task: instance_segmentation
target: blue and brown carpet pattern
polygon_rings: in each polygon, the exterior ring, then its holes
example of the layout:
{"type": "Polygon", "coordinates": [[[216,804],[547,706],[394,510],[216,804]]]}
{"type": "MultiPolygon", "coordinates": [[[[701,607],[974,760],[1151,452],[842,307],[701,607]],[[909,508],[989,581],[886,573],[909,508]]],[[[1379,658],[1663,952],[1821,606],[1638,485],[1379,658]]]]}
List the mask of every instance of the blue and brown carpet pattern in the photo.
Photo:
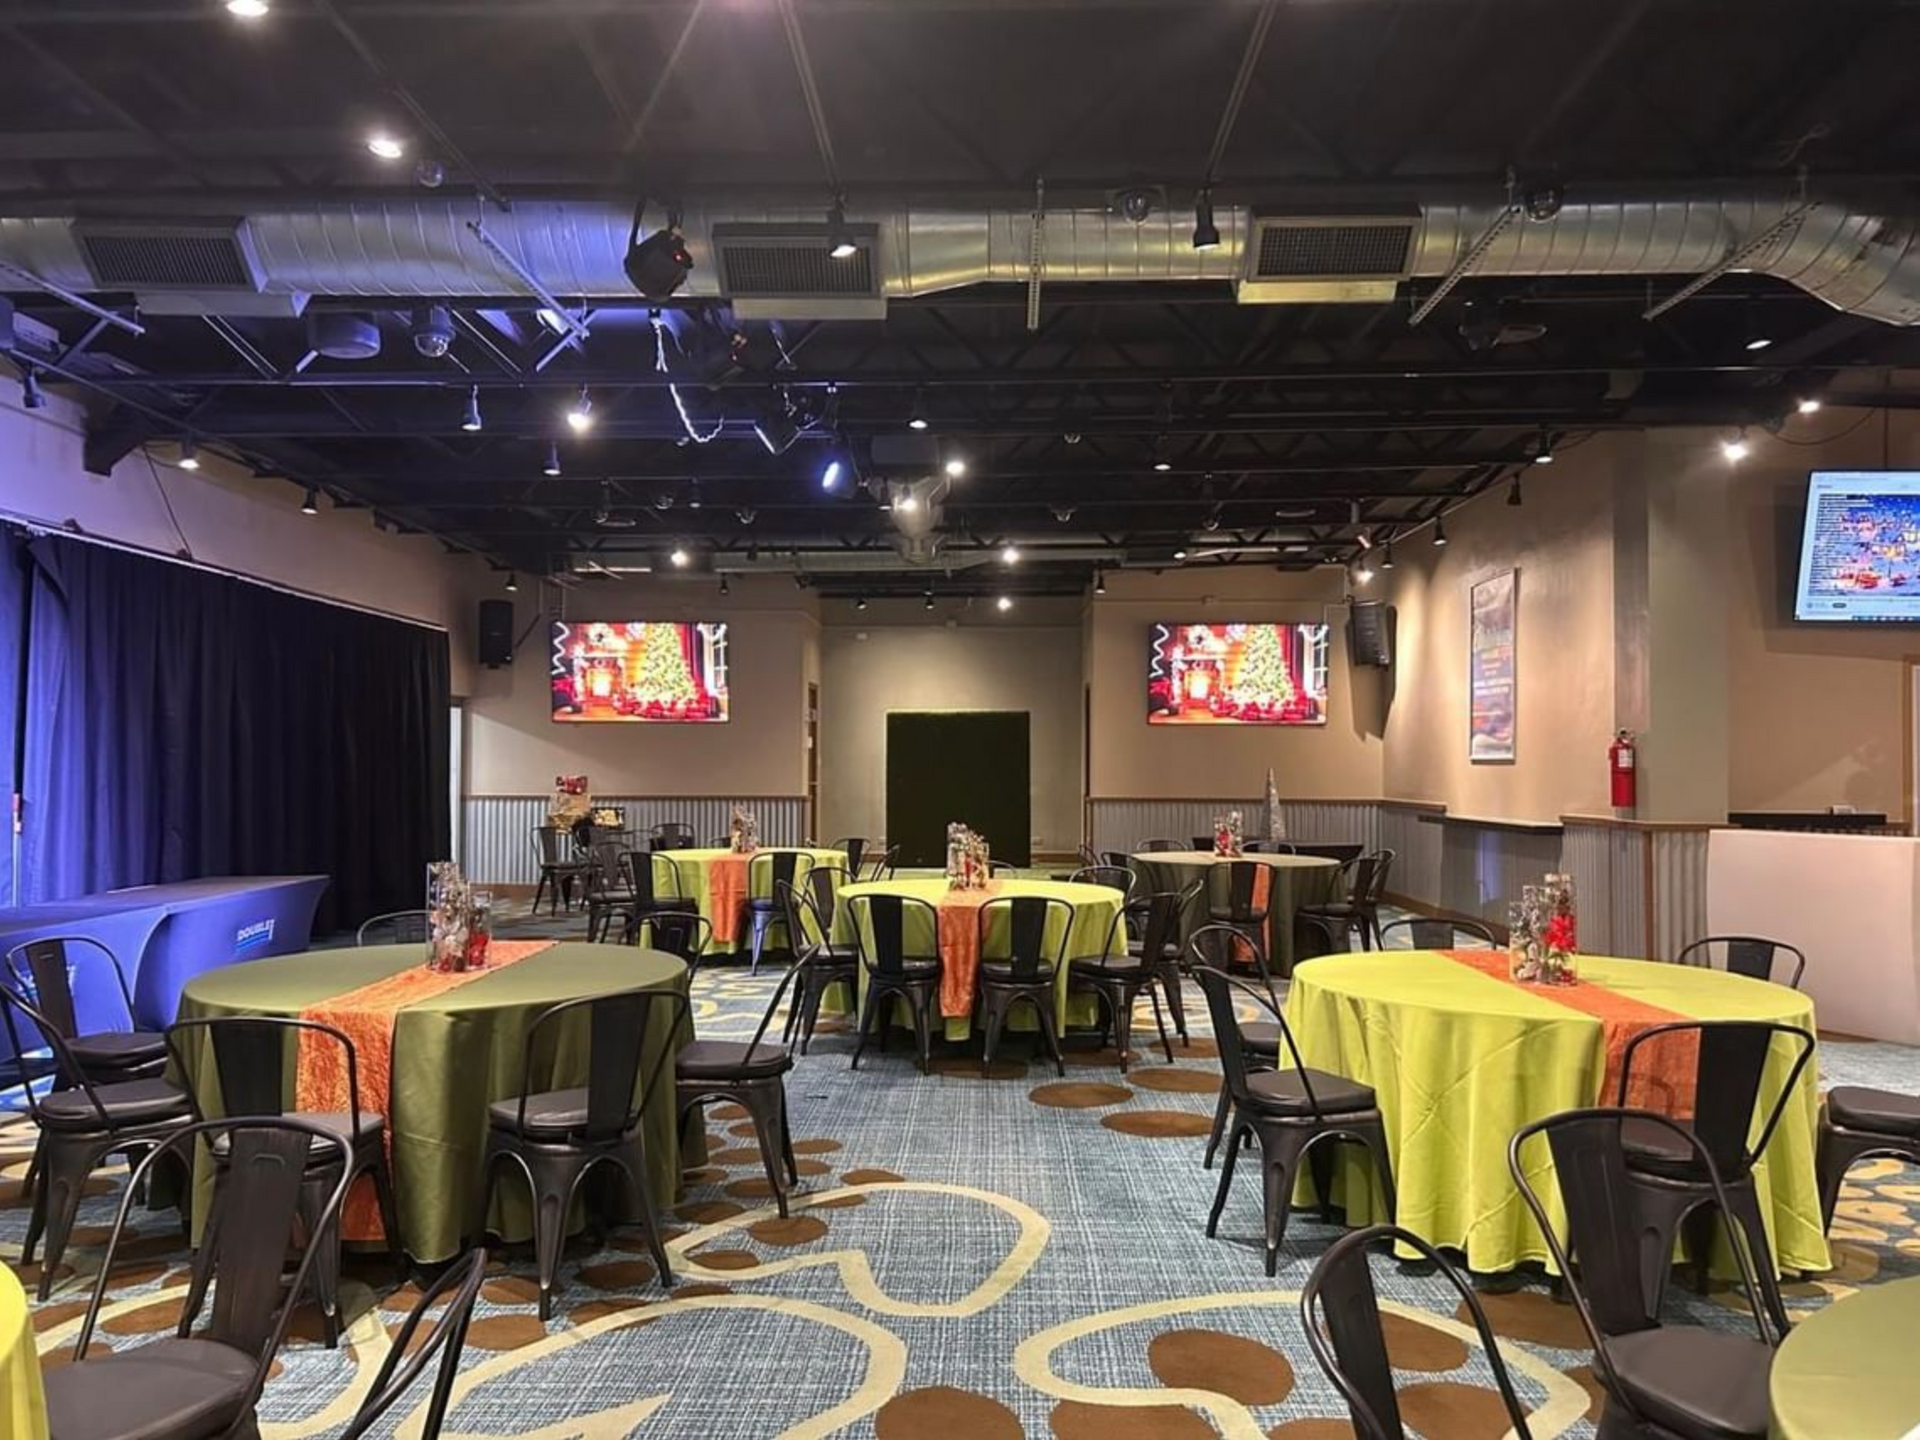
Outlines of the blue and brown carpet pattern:
{"type": "MultiPolygon", "coordinates": [[[[956,1051],[923,1077],[901,1045],[850,1072],[844,1025],[821,1035],[789,1081],[802,1184],[788,1220],[775,1217],[745,1114],[720,1106],[708,1111],[709,1154],[671,1215],[674,1286],[662,1288],[637,1233],[616,1232],[606,1248],[569,1251],[553,1321],[539,1322],[527,1252],[507,1250],[482,1294],[446,1433],[459,1436],[672,1437],[876,1436],[887,1439],[1183,1440],[1210,1435],[1326,1440],[1352,1433],[1335,1393],[1313,1364],[1301,1331],[1297,1292],[1333,1232],[1309,1211],[1294,1216],[1277,1277],[1262,1275],[1258,1183],[1245,1168],[1214,1242],[1201,1230],[1216,1176],[1199,1165],[1220,1071],[1203,1023],[1170,1065],[1155,1051],[1144,1004],[1135,1067],[1122,1078],[1110,1053],[1081,1044],[1062,1082],[1016,1039],[989,1076],[956,1051]]],[[[1476,1440],[1508,1429],[1485,1363],[1446,1283],[1380,1256],[1374,1263],[1408,1424],[1428,1440],[1476,1440]]],[[[304,1315],[267,1388],[261,1411],[265,1436],[329,1436],[342,1426],[377,1367],[415,1286],[394,1289],[389,1270],[349,1261],[351,1329],[338,1351],[323,1349],[304,1315]]],[[[1594,1388],[1579,1320],[1534,1277],[1507,1277],[1483,1295],[1539,1437],[1591,1435],[1594,1388]]],[[[1834,1227],[1836,1270],[1789,1286],[1790,1305],[1803,1312],[1889,1277],[1920,1273],[1920,1171],[1872,1161],[1854,1171],[1834,1227]]],[[[100,1340],[119,1348],[171,1329],[185,1285],[186,1253],[173,1215],[139,1213],[140,1231],[116,1274],[100,1340]]],[[[66,1362],[123,1176],[101,1173],[51,1300],[34,1311],[44,1365],[66,1362]]],[[[777,968],[713,965],[695,982],[699,1034],[746,1038],[777,980],[777,968]]],[[[1822,1047],[1823,1082],[1920,1088],[1913,1050],[1837,1041],[1822,1047]]],[[[16,1261],[27,1216],[19,1185],[32,1140],[24,1121],[0,1119],[0,1260],[16,1261]]],[[[1673,1312],[1717,1326],[1750,1324],[1726,1295],[1703,1297],[1676,1283],[1673,1312]]],[[[409,1434],[418,1419],[403,1405],[393,1425],[409,1434]]]]}

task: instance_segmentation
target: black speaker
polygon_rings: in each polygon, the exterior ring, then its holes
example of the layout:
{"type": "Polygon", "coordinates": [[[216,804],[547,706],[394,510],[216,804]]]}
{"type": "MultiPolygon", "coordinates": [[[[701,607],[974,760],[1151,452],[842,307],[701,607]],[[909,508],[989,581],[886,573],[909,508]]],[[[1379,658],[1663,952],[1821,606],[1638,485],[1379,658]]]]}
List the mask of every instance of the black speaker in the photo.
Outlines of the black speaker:
{"type": "Polygon", "coordinates": [[[480,664],[489,668],[506,667],[512,663],[514,614],[512,601],[486,598],[478,603],[478,655],[480,664]]]}
{"type": "Polygon", "coordinates": [[[1381,601],[1354,601],[1351,607],[1349,634],[1350,657],[1353,664],[1385,668],[1392,666],[1392,644],[1395,614],[1393,606],[1381,601]]]}

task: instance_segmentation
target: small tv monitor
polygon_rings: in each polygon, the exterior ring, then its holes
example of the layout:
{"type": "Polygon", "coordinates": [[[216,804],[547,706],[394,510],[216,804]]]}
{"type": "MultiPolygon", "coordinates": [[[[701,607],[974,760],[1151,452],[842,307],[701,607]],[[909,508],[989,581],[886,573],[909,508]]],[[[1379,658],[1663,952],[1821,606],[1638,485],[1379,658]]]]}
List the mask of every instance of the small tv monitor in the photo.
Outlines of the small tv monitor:
{"type": "Polygon", "coordinates": [[[1323,725],[1326,721],[1329,628],[1326,624],[1165,622],[1150,625],[1148,639],[1147,720],[1151,725],[1323,725]]]}
{"type": "Polygon", "coordinates": [[[1810,477],[1795,598],[1795,619],[1807,622],[1920,623],[1920,471],[1814,471],[1810,477]]]}
{"type": "Polygon", "coordinates": [[[729,719],[727,624],[710,622],[554,621],[551,642],[551,719],[558,723],[723,723],[729,719]]]}

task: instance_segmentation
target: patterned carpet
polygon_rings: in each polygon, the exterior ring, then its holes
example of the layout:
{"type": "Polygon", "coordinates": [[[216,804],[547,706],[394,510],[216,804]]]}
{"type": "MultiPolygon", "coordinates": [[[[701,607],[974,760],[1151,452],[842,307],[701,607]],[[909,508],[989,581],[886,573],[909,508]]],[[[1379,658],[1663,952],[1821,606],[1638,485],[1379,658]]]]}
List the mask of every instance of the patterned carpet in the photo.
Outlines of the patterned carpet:
{"type": "MultiPolygon", "coordinates": [[[[636,1233],[619,1232],[605,1251],[570,1250],[552,1323],[538,1321],[527,1253],[509,1252],[482,1294],[446,1433],[453,1435],[748,1437],[845,1435],[893,1440],[997,1440],[1025,1435],[1076,1440],[1182,1440],[1210,1435],[1325,1440],[1353,1433],[1300,1334],[1297,1291],[1333,1232],[1308,1211],[1294,1216],[1277,1278],[1262,1276],[1258,1182],[1243,1172],[1214,1242],[1201,1232],[1215,1177],[1198,1163],[1220,1072],[1202,1023],[1190,1048],[1144,1058],[1123,1082],[1110,1055],[1081,1046],[1062,1083],[1016,1039],[989,1079],[956,1052],[922,1078],[901,1045],[849,1072],[844,1026],[820,1037],[789,1083],[802,1186],[789,1220],[775,1219],[744,1113],[709,1110],[710,1163],[690,1173],[672,1219],[676,1288],[662,1291],[636,1233]]],[[[1443,1283],[1382,1258],[1375,1261],[1408,1423],[1429,1440],[1499,1436],[1507,1427],[1488,1372],[1443,1283]]],[[[321,1349],[309,1317],[282,1356],[261,1408],[267,1437],[337,1433],[375,1370],[414,1287],[393,1293],[389,1271],[350,1261],[347,1307],[356,1317],[339,1351],[321,1349]]],[[[1535,1279],[1492,1284],[1484,1295],[1537,1436],[1590,1436],[1591,1378],[1577,1318],[1535,1279]]],[[[1874,1161],[1855,1170],[1834,1229],[1837,1270],[1789,1287],[1790,1304],[1802,1312],[1881,1279],[1920,1273],[1920,1173],[1874,1161]]],[[[121,1347],[172,1327],[187,1257],[172,1214],[147,1214],[114,1289],[102,1339],[121,1347]]],[[[51,1301],[34,1314],[44,1365],[64,1363],[118,1193],[119,1176],[102,1173],[51,1301]]],[[[695,986],[700,1035],[747,1037],[778,975],[725,964],[704,969],[695,986]]],[[[1831,1042],[1821,1049],[1822,1080],[1915,1088],[1914,1052],[1894,1046],[1831,1042]]],[[[19,1186],[31,1141],[25,1123],[0,1121],[0,1259],[16,1259],[27,1216],[19,1186]]],[[[1748,1323],[1725,1296],[1702,1298],[1677,1283],[1668,1302],[1676,1313],[1730,1327],[1748,1323]]]]}

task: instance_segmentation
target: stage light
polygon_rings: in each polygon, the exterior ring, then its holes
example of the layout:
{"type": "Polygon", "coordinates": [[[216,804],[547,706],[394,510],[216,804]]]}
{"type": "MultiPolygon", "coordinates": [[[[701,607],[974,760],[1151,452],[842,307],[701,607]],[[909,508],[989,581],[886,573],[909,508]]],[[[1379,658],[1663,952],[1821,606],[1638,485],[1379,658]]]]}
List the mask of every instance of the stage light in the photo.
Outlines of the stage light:
{"type": "Polygon", "coordinates": [[[477,433],[484,428],[479,406],[477,385],[471,387],[464,414],[460,427],[464,432],[477,433]]]}
{"type": "Polygon", "coordinates": [[[821,489],[832,491],[838,486],[843,472],[843,466],[840,460],[836,459],[829,461],[822,473],[820,479],[821,489]]]}
{"type": "Polygon", "coordinates": [[[684,568],[692,561],[689,553],[684,547],[676,545],[669,555],[670,562],[677,568],[684,568]]]}
{"type": "Polygon", "coordinates": [[[1523,504],[1523,500],[1520,477],[1518,471],[1510,478],[1510,486],[1505,503],[1510,507],[1519,507],[1523,504]]]}
{"type": "Polygon", "coordinates": [[[517,574],[514,572],[509,572],[504,588],[507,593],[517,593],[518,588],[517,583],[517,574]]]}
{"type": "Polygon", "coordinates": [[[1390,570],[1396,567],[1393,552],[1392,542],[1390,541],[1384,545],[1381,566],[1382,570],[1390,570]]]}
{"type": "Polygon", "coordinates": [[[1769,347],[1773,342],[1771,338],[1763,335],[1756,335],[1746,340],[1744,348],[1749,352],[1759,352],[1769,347]]]}
{"type": "Polygon", "coordinates": [[[641,208],[636,207],[623,266],[630,283],[646,298],[658,300],[667,299],[684,284],[694,264],[690,251],[672,222],[643,241],[639,239],[641,208]]]}
{"type": "Polygon", "coordinates": [[[865,611],[868,607],[866,598],[863,595],[856,598],[854,608],[858,611],[865,611]]]}
{"type": "Polygon", "coordinates": [[[1796,412],[1801,416],[1811,415],[1819,412],[1823,406],[1823,402],[1817,397],[1809,396],[1799,399],[1796,403],[1796,412]]]}
{"type": "Polygon", "coordinates": [[[576,433],[584,433],[590,430],[594,424],[591,398],[587,387],[583,386],[574,407],[567,412],[566,418],[568,426],[576,433]]]}
{"type": "Polygon", "coordinates": [[[688,508],[693,511],[702,508],[702,503],[698,478],[690,479],[690,491],[688,501],[688,508]]]}
{"type": "Polygon", "coordinates": [[[1009,543],[1003,547],[1000,553],[1000,557],[1003,563],[1010,566],[1018,563],[1021,557],[1021,553],[1016,545],[1009,543]]]}
{"type": "Polygon", "coordinates": [[[847,224],[843,205],[837,199],[829,209],[827,218],[829,254],[833,258],[841,260],[852,258],[858,253],[858,247],[847,224]]]}
{"type": "Polygon", "coordinates": [[[1097,596],[1106,594],[1106,586],[1103,572],[1096,570],[1094,578],[1094,592],[1097,596]]]}
{"type": "Polygon", "coordinates": [[[366,139],[366,147],[371,154],[385,161],[394,161],[403,157],[406,149],[404,141],[386,131],[376,131],[366,139]]]}
{"type": "Polygon", "coordinates": [[[1000,611],[1005,612],[1011,610],[1014,602],[1010,596],[1002,595],[996,601],[997,607],[1000,611]]]}
{"type": "Polygon", "coordinates": [[[921,393],[916,389],[910,417],[907,423],[909,428],[916,431],[924,431],[929,428],[929,422],[924,413],[921,393]]]}
{"type": "Polygon", "coordinates": [[[1192,248],[1197,251],[1212,250],[1221,244],[1220,233],[1215,223],[1210,191],[1202,190],[1197,197],[1195,207],[1195,224],[1192,236],[1192,248]]]}
{"type": "Polygon", "coordinates": [[[931,611],[935,609],[935,601],[933,593],[930,589],[924,596],[923,605],[923,609],[927,611],[931,611]]]}
{"type": "Polygon", "coordinates": [[[1172,468],[1170,461],[1163,457],[1155,460],[1152,465],[1152,469],[1156,472],[1161,473],[1169,472],[1172,468]]]}
{"type": "Polygon", "coordinates": [[[1533,462],[1537,465],[1548,465],[1554,463],[1555,457],[1553,451],[1551,439],[1543,426],[1539,436],[1533,462]]]}
{"type": "Polygon", "coordinates": [[[1177,561],[1183,561],[1188,557],[1188,553],[1187,549],[1183,547],[1178,547],[1172,553],[1172,558],[1177,561]]]}
{"type": "Polygon", "coordinates": [[[548,455],[543,468],[543,474],[549,477],[557,477],[563,474],[557,440],[550,441],[548,455]]]}
{"type": "Polygon", "coordinates": [[[190,471],[197,471],[201,467],[197,455],[197,448],[195,443],[191,438],[181,441],[178,463],[179,468],[190,471]]]}
{"type": "Polygon", "coordinates": [[[225,8],[233,16],[246,20],[252,20],[262,18],[268,14],[270,7],[268,0],[225,0],[225,8]]]}
{"type": "Polygon", "coordinates": [[[964,477],[967,471],[966,461],[958,457],[947,459],[944,466],[944,472],[949,479],[958,479],[964,477]]]}
{"type": "Polygon", "coordinates": [[[1434,524],[1431,544],[1435,547],[1444,547],[1448,544],[1443,517],[1436,517],[1434,524]]]}
{"type": "Polygon", "coordinates": [[[1375,575],[1371,565],[1363,558],[1354,568],[1352,573],[1355,583],[1361,586],[1369,585],[1375,575]]]}
{"type": "Polygon", "coordinates": [[[21,379],[22,401],[23,408],[30,410],[39,410],[46,406],[46,398],[40,384],[38,373],[35,369],[29,367],[23,370],[21,379]]]}
{"type": "Polygon", "coordinates": [[[728,577],[724,574],[720,577],[719,586],[719,594],[724,597],[730,595],[730,586],[728,577]]]}
{"type": "Polygon", "coordinates": [[[314,488],[308,487],[305,491],[300,509],[300,513],[307,516],[314,516],[318,514],[317,493],[314,488]]]}
{"type": "Polygon", "coordinates": [[[1750,445],[1746,437],[1744,426],[1735,436],[1722,441],[1721,447],[1723,456],[1729,463],[1737,463],[1745,459],[1750,453],[1750,445]]]}

